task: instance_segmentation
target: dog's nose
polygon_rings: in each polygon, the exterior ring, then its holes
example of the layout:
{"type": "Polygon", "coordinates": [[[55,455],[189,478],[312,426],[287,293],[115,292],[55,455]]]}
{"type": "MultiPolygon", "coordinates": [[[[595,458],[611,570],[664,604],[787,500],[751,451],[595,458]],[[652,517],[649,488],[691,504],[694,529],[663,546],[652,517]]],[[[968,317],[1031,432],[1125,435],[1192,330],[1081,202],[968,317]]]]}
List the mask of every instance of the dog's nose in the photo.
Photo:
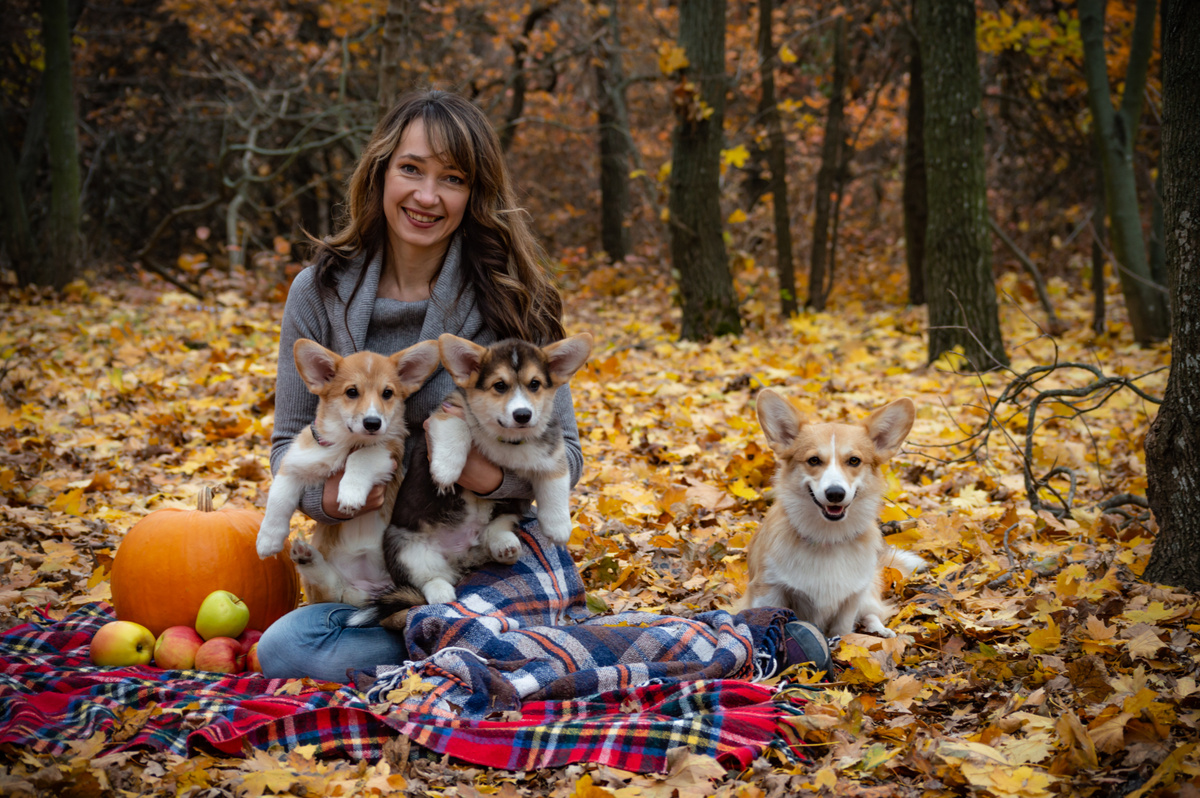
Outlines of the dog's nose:
{"type": "Polygon", "coordinates": [[[846,494],[844,489],[837,486],[826,488],[825,492],[826,500],[833,504],[840,504],[844,499],[846,494]]]}
{"type": "Polygon", "coordinates": [[[532,416],[532,411],[524,408],[512,411],[513,420],[520,424],[525,424],[529,422],[532,416]]]}
{"type": "Polygon", "coordinates": [[[375,432],[379,431],[382,425],[382,420],[377,417],[372,417],[368,416],[363,419],[362,423],[365,430],[369,432],[375,432]]]}

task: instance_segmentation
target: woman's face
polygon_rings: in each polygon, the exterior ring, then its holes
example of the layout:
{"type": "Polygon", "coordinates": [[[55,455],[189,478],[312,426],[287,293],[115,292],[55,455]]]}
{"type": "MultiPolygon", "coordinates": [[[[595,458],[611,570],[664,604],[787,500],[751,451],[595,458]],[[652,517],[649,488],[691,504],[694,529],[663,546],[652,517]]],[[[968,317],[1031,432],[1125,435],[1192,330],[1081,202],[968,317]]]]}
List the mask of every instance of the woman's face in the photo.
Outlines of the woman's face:
{"type": "Polygon", "coordinates": [[[423,122],[418,119],[409,125],[391,157],[386,171],[383,200],[391,252],[401,266],[431,257],[442,257],[448,247],[450,238],[462,222],[470,195],[470,188],[462,171],[438,159],[429,144],[423,122]]]}

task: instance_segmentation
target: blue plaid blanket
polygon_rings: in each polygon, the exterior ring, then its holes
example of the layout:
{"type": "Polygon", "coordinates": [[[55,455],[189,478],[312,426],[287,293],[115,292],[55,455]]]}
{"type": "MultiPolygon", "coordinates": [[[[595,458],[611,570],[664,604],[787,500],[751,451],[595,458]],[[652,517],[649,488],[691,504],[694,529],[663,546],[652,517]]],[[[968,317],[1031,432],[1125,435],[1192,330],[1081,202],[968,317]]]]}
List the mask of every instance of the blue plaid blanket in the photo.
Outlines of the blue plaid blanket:
{"type": "Polygon", "coordinates": [[[794,617],[786,610],[758,609],[734,615],[724,611],[705,612],[688,619],[637,611],[595,618],[587,610],[583,582],[568,550],[544,539],[534,519],[519,530],[524,552],[515,566],[493,565],[474,572],[458,589],[459,599],[451,604],[422,606],[409,611],[406,639],[413,662],[378,669],[366,693],[369,703],[387,702],[389,694],[399,710],[442,718],[481,718],[520,709],[525,702],[575,699],[648,684],[668,684],[696,680],[754,680],[781,670],[783,626],[794,617]],[[413,675],[420,676],[421,691],[413,691],[413,675]]]}

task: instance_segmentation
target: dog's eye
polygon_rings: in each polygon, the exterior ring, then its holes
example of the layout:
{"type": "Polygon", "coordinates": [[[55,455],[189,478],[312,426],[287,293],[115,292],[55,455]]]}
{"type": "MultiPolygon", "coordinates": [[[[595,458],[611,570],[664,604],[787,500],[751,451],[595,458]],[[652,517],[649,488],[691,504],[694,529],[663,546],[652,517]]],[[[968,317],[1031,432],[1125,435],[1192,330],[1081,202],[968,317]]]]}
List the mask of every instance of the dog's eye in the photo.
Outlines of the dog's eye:
{"type": "Polygon", "coordinates": [[[811,466],[818,466],[822,463],[818,456],[811,456],[806,462],[811,466]]]}
{"type": "Polygon", "coordinates": [[[497,381],[493,386],[493,390],[501,394],[505,393],[508,389],[508,385],[502,381],[497,381]]]}
{"type": "Polygon", "coordinates": [[[534,378],[529,384],[529,388],[531,392],[536,392],[540,389],[541,385],[540,381],[534,378]]]}
{"type": "Polygon", "coordinates": [[[848,460],[848,464],[852,467],[858,467],[861,463],[861,459],[857,457],[850,457],[848,460]]]}
{"type": "Polygon", "coordinates": [[[382,393],[383,399],[388,400],[392,398],[395,392],[390,388],[386,388],[382,393]]]}
{"type": "Polygon", "coordinates": [[[356,387],[349,387],[346,391],[346,396],[350,398],[358,398],[359,392],[356,387]]]}

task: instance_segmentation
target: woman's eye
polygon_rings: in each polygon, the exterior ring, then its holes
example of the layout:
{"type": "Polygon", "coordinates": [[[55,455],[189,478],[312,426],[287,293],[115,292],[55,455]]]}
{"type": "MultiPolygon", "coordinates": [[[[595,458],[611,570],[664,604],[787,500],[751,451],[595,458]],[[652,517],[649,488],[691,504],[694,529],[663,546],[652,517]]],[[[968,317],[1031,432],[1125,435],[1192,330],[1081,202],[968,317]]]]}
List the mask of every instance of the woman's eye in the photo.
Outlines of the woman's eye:
{"type": "Polygon", "coordinates": [[[498,393],[505,393],[508,389],[507,384],[502,381],[498,381],[498,382],[494,384],[493,389],[498,393]]]}
{"type": "Polygon", "coordinates": [[[392,398],[394,394],[393,390],[387,387],[382,393],[383,399],[388,400],[392,398]]]}
{"type": "Polygon", "coordinates": [[[356,387],[351,387],[346,390],[346,396],[350,398],[358,398],[359,392],[356,387]]]}
{"type": "Polygon", "coordinates": [[[806,462],[811,466],[820,466],[821,462],[820,458],[816,456],[811,456],[806,462]]]}
{"type": "Polygon", "coordinates": [[[861,462],[860,458],[856,457],[849,457],[848,463],[851,467],[855,467],[859,466],[861,462]]]}
{"type": "Polygon", "coordinates": [[[540,381],[535,379],[529,383],[529,388],[531,392],[536,392],[540,389],[541,385],[540,381]]]}
{"type": "Polygon", "coordinates": [[[405,174],[417,174],[418,171],[415,165],[409,164],[403,164],[399,166],[399,171],[405,174]]]}
{"type": "Polygon", "coordinates": [[[452,183],[459,185],[465,185],[466,181],[463,177],[455,175],[447,176],[447,180],[452,183]]]}

